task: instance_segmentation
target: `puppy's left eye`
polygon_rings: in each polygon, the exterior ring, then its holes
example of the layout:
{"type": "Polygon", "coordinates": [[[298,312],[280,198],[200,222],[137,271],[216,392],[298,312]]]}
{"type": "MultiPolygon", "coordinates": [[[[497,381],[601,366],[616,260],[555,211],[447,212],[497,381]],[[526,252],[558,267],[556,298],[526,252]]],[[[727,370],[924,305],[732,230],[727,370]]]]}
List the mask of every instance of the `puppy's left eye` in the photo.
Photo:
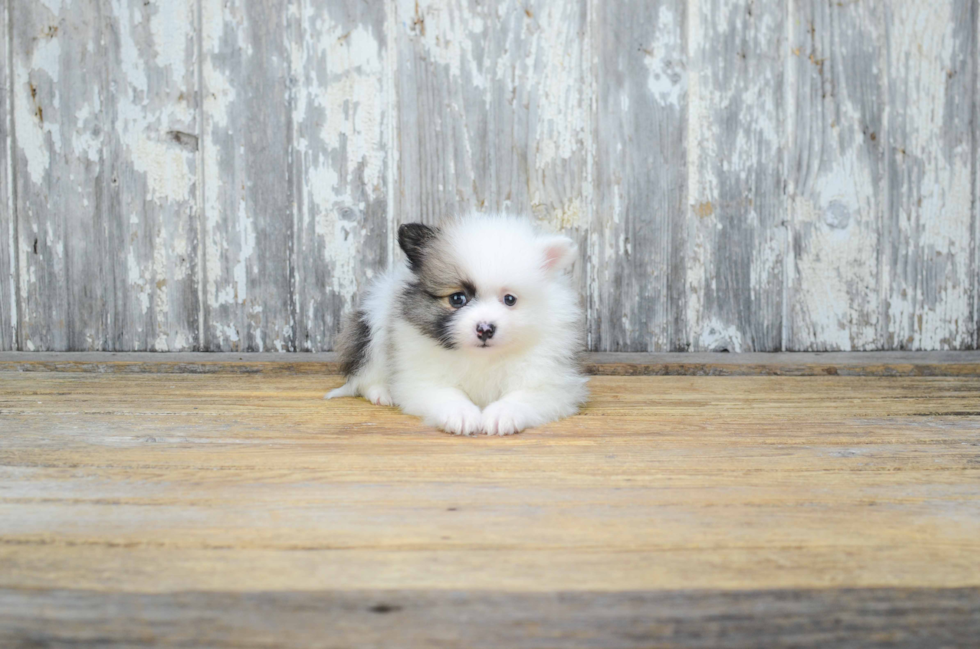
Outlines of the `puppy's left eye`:
{"type": "Polygon", "coordinates": [[[467,297],[465,293],[461,292],[457,292],[449,296],[449,300],[450,306],[457,309],[463,307],[467,302],[467,297]]]}
{"type": "Polygon", "coordinates": [[[510,307],[515,305],[517,300],[515,296],[511,294],[504,295],[503,301],[505,305],[510,307]]]}

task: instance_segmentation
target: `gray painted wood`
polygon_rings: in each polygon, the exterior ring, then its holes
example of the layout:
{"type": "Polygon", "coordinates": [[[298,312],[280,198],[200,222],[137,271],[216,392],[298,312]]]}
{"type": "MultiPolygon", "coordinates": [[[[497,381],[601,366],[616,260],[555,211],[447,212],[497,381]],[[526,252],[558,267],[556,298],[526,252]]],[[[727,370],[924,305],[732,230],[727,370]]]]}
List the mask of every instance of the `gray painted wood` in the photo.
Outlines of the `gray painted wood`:
{"type": "Polygon", "coordinates": [[[36,590],[0,588],[0,644],[12,647],[126,647],[149,646],[272,647],[429,647],[433,646],[615,648],[661,647],[727,649],[769,647],[909,648],[974,646],[980,630],[980,589],[839,588],[732,591],[559,592],[549,593],[406,591],[232,592],[127,593],[74,590],[36,590]]]}
{"type": "Polygon", "coordinates": [[[390,21],[397,33],[393,37],[397,63],[395,70],[398,108],[397,129],[397,186],[394,198],[393,224],[418,221],[433,224],[461,212],[491,208],[490,109],[492,105],[491,80],[495,75],[494,60],[488,53],[497,21],[494,9],[497,4],[470,0],[446,1],[436,0],[400,0],[391,7],[395,14],[390,21]]]}
{"type": "Polygon", "coordinates": [[[388,42],[384,2],[366,3],[354,0],[295,0],[289,7],[292,119],[291,181],[295,211],[295,272],[296,348],[303,351],[332,349],[344,314],[351,310],[371,279],[387,267],[389,252],[388,175],[391,156],[389,137],[393,116],[388,109],[392,91],[386,73],[388,42]]]}
{"type": "Polygon", "coordinates": [[[689,17],[689,46],[694,52],[689,62],[688,167],[690,193],[685,264],[687,269],[687,334],[694,350],[744,352],[755,350],[778,350],[782,348],[784,253],[787,240],[782,147],[784,127],[783,79],[786,57],[786,4],[745,0],[705,0],[693,4],[697,12],[689,17]]]}
{"type": "Polygon", "coordinates": [[[295,349],[295,327],[292,290],[295,274],[293,199],[290,181],[290,48],[286,26],[289,4],[284,0],[199,0],[201,13],[203,117],[202,149],[203,171],[203,289],[204,349],[215,351],[291,351],[295,349]]]}
{"type": "Polygon", "coordinates": [[[976,118],[975,88],[977,47],[977,3],[970,0],[920,0],[899,5],[884,4],[884,31],[887,35],[887,93],[886,205],[881,242],[882,268],[882,316],[879,343],[890,348],[925,349],[957,349],[974,347],[977,331],[975,312],[977,266],[975,255],[973,200],[976,192],[970,163],[977,147],[973,135],[976,118]]]}
{"type": "Polygon", "coordinates": [[[576,238],[583,252],[575,273],[588,307],[588,340],[592,350],[781,350],[960,349],[980,346],[980,164],[976,118],[980,97],[980,11],[972,0],[830,3],[819,0],[659,0],[655,2],[403,0],[367,3],[350,0],[176,0],[5,0],[1,86],[9,89],[0,116],[0,350],[330,350],[341,321],[373,278],[399,255],[393,234],[403,221],[435,222],[469,209],[518,211],[576,238]]]}
{"type": "Polygon", "coordinates": [[[569,235],[579,246],[579,259],[572,273],[585,304],[589,221],[593,190],[590,181],[590,158],[592,142],[591,71],[592,34],[588,23],[588,3],[584,0],[537,0],[529,2],[500,1],[490,26],[491,38],[488,48],[487,83],[491,91],[489,100],[491,184],[488,196],[489,210],[527,214],[547,229],[569,235]]]}
{"type": "Polygon", "coordinates": [[[588,11],[585,0],[518,2],[503,0],[493,3],[399,2],[397,6],[398,167],[393,223],[417,221],[436,223],[462,211],[509,211],[528,215],[551,230],[564,232],[578,242],[581,255],[574,272],[584,300],[588,225],[592,188],[589,183],[590,115],[590,83],[588,11]]]}
{"type": "Polygon", "coordinates": [[[102,108],[105,124],[104,143],[109,190],[103,204],[107,264],[104,273],[107,349],[166,351],[199,347],[198,250],[200,208],[198,204],[198,142],[197,8],[195,0],[175,0],[164,3],[148,3],[143,0],[115,0],[102,5],[107,76],[111,81],[102,108]]]}
{"type": "Polygon", "coordinates": [[[878,336],[881,293],[881,226],[885,204],[883,189],[885,145],[882,115],[885,103],[883,70],[886,42],[882,17],[882,3],[829,3],[822,0],[790,0],[790,57],[787,82],[788,155],[787,180],[791,241],[788,251],[787,331],[783,342],[787,350],[860,350],[880,348],[878,336]]]}
{"type": "Polygon", "coordinates": [[[20,303],[19,346],[23,350],[108,349],[110,324],[107,319],[106,303],[112,289],[107,272],[113,255],[108,249],[106,200],[113,184],[105,157],[107,126],[101,109],[106,100],[106,57],[103,49],[100,3],[95,0],[67,0],[63,2],[12,2],[14,156],[20,303]]]}
{"type": "Polygon", "coordinates": [[[17,273],[14,261],[16,257],[16,244],[14,208],[12,189],[12,129],[10,105],[11,90],[10,63],[8,56],[10,31],[8,22],[9,0],[5,0],[0,7],[0,99],[0,351],[17,350],[17,306],[16,283],[17,273]]]}
{"type": "Polygon", "coordinates": [[[685,45],[686,5],[677,0],[596,3],[597,112],[596,116],[595,209],[590,235],[590,347],[604,351],[667,351],[691,348],[687,325],[687,269],[684,262],[685,230],[683,219],[687,204],[687,143],[685,115],[688,81],[685,45]]]}

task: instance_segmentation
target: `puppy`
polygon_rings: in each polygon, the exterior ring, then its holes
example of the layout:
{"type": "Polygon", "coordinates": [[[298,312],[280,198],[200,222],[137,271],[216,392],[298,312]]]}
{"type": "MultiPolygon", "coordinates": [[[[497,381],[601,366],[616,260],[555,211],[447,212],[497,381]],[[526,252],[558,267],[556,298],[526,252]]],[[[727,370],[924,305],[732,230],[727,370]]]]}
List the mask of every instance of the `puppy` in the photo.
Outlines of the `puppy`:
{"type": "Polygon", "coordinates": [[[586,381],[577,365],[582,346],[582,311],[564,270],[573,263],[577,249],[569,238],[538,233],[527,221],[512,216],[475,214],[435,228],[416,223],[402,225],[398,232],[399,244],[408,260],[377,280],[342,331],[338,347],[347,384],[329,393],[326,398],[361,396],[378,405],[397,405],[406,413],[421,417],[426,423],[455,434],[508,435],[574,414],[587,397],[586,381]]]}

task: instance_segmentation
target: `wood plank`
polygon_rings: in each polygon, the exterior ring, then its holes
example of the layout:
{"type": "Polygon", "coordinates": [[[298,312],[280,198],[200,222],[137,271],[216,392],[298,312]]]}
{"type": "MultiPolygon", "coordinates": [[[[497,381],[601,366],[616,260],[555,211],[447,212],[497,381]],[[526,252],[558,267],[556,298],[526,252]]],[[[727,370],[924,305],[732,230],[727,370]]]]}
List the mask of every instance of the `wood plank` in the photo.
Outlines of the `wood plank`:
{"type": "Polygon", "coordinates": [[[290,55],[286,29],[287,1],[201,0],[202,73],[204,122],[202,146],[205,224],[200,238],[204,243],[204,349],[208,351],[232,351],[295,350],[292,290],[295,277],[294,231],[290,161],[290,55]]]}
{"type": "Polygon", "coordinates": [[[372,278],[388,265],[389,243],[387,177],[393,154],[389,149],[389,93],[385,4],[356,2],[352,0],[304,1],[290,3],[290,39],[292,75],[292,126],[293,130],[292,179],[296,210],[296,276],[293,288],[297,313],[296,350],[323,351],[333,348],[344,314],[352,309],[372,278]]]}
{"type": "Polygon", "coordinates": [[[417,419],[355,399],[322,401],[323,391],[340,383],[340,377],[4,373],[0,378],[0,408],[5,432],[0,454],[0,587],[10,589],[87,589],[107,592],[266,591],[398,589],[527,592],[979,587],[980,576],[980,380],[967,378],[737,377],[595,377],[591,401],[579,416],[505,439],[452,437],[422,426],[417,419]]]}
{"type": "Polygon", "coordinates": [[[404,222],[437,223],[449,217],[475,209],[487,209],[491,204],[491,169],[489,108],[492,104],[490,88],[496,62],[488,53],[492,33],[497,22],[494,5],[473,0],[400,0],[388,9],[396,14],[389,19],[396,33],[393,38],[398,63],[395,69],[398,101],[397,138],[397,188],[394,199],[393,227],[404,222]]]}
{"type": "Polygon", "coordinates": [[[572,278],[585,305],[589,222],[593,190],[589,166],[593,135],[591,110],[592,72],[591,63],[592,35],[588,20],[588,3],[583,0],[539,0],[525,1],[503,0],[495,4],[488,45],[487,82],[489,89],[489,139],[491,170],[488,209],[528,215],[548,230],[562,232],[577,242],[580,254],[572,278]]]}
{"type": "Polygon", "coordinates": [[[108,350],[110,325],[107,319],[107,269],[113,256],[107,245],[103,206],[112,189],[105,153],[107,127],[102,109],[106,101],[106,56],[101,46],[102,28],[97,0],[71,0],[55,3],[11,1],[13,88],[14,153],[20,303],[20,348],[27,350],[108,350]]]}
{"type": "Polygon", "coordinates": [[[687,276],[687,322],[689,342],[694,349],[709,351],[777,351],[782,348],[783,322],[785,226],[786,205],[783,166],[785,34],[786,4],[777,2],[759,3],[752,0],[713,0],[691,4],[694,14],[689,16],[692,57],[689,74],[688,127],[690,146],[688,168],[690,194],[686,256],[687,276]]]}
{"type": "MultiPolygon", "coordinates": [[[[950,352],[790,353],[756,353],[734,354],[706,353],[591,353],[583,355],[584,368],[589,374],[619,376],[829,376],[980,376],[980,352],[950,352]]],[[[48,372],[203,373],[257,373],[338,374],[341,368],[336,354],[331,352],[295,354],[263,353],[80,353],[0,352],[0,371],[48,372]]]]}
{"type": "MultiPolygon", "coordinates": [[[[974,308],[973,315],[976,336],[974,349],[980,349],[980,121],[974,119],[973,124],[972,138],[974,155],[974,201],[973,206],[974,220],[973,237],[974,293],[973,304],[974,308]]],[[[976,30],[975,46],[973,60],[974,82],[973,94],[975,110],[980,110],[980,10],[974,10],[976,30]]]]}
{"type": "Polygon", "coordinates": [[[785,349],[795,351],[879,349],[880,268],[880,227],[883,216],[884,141],[882,115],[886,99],[881,72],[886,50],[881,6],[874,3],[828,3],[821,0],[791,0],[789,17],[791,54],[787,80],[789,158],[786,169],[791,233],[785,349]]]}
{"type": "Polygon", "coordinates": [[[323,647],[379,646],[392,647],[448,646],[491,647],[644,648],[654,646],[710,649],[756,649],[761,646],[916,649],[924,646],[969,647],[980,634],[980,589],[833,589],[784,591],[579,593],[534,594],[502,592],[475,593],[405,591],[123,594],[88,591],[30,591],[0,590],[0,643],[11,646],[100,646],[323,647]]]}
{"type": "Polygon", "coordinates": [[[977,3],[969,0],[919,1],[884,5],[884,22],[888,38],[888,111],[886,160],[887,178],[886,215],[882,240],[882,339],[878,345],[896,349],[949,349],[974,348],[978,324],[974,316],[977,269],[973,245],[974,219],[973,136],[977,107],[973,91],[976,82],[977,32],[976,25],[977,3]]]}
{"type": "Polygon", "coordinates": [[[2,240],[0,244],[0,351],[17,350],[18,310],[16,286],[17,278],[16,259],[17,249],[16,222],[13,193],[13,156],[12,89],[10,46],[9,2],[4,2],[0,10],[0,88],[2,92],[0,99],[0,236],[2,240]]]}
{"type": "Polygon", "coordinates": [[[95,281],[103,282],[106,295],[107,349],[166,351],[185,351],[199,348],[198,242],[200,231],[197,183],[199,139],[197,44],[197,2],[193,0],[151,4],[140,0],[111,0],[104,8],[107,77],[111,85],[103,106],[106,124],[106,164],[111,190],[102,204],[108,255],[105,273],[95,281]]]}
{"type": "Polygon", "coordinates": [[[682,220],[676,216],[687,212],[687,143],[685,124],[687,81],[685,38],[685,3],[678,0],[634,0],[630,2],[605,2],[596,4],[597,109],[596,126],[595,217],[590,227],[590,349],[601,351],[674,351],[688,349],[688,328],[686,306],[685,234],[682,220]]]}

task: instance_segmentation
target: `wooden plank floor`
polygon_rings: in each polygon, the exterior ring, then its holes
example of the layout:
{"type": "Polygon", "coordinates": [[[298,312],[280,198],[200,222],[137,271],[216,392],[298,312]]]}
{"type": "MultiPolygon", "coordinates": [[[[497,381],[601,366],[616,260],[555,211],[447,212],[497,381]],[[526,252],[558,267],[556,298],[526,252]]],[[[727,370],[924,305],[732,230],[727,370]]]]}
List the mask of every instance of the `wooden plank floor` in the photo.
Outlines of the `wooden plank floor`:
{"type": "Polygon", "coordinates": [[[457,438],[423,427],[416,419],[357,400],[321,400],[341,378],[311,374],[163,374],[0,372],[0,646],[110,646],[114,645],[607,647],[910,646],[973,646],[980,633],[980,379],[971,377],[779,377],[597,376],[590,381],[594,399],[578,417],[509,438],[457,438]]]}

